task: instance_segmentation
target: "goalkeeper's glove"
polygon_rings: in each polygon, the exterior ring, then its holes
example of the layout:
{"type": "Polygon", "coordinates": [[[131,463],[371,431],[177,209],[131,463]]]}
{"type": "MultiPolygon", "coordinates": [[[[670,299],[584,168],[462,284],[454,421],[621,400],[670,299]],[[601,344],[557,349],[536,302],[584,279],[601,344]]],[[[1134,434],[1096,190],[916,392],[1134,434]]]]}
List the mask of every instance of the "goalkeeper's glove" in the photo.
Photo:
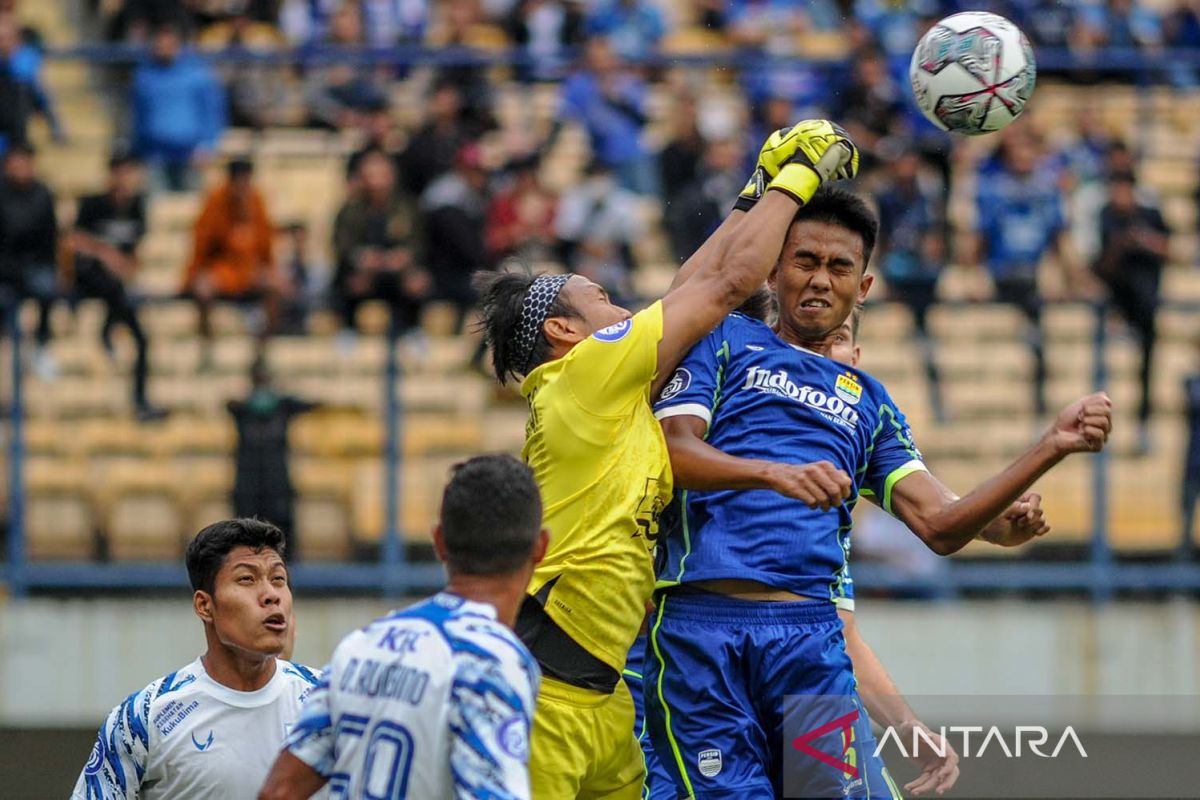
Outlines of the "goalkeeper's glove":
{"type": "MultiPolygon", "coordinates": [[[[822,144],[816,137],[827,136],[831,131],[843,137],[851,149],[855,147],[842,129],[824,120],[805,120],[789,128],[779,129],[768,137],[761,148],[754,171],[734,205],[735,210],[748,211],[758,200],[787,163],[795,157],[803,144],[810,152],[820,148],[820,153],[824,153],[829,144],[822,144]]],[[[853,170],[857,171],[857,150],[854,149],[853,170]]],[[[852,177],[852,173],[844,177],[852,177]]]]}
{"type": "Polygon", "coordinates": [[[826,120],[810,120],[800,123],[792,129],[791,135],[796,139],[795,150],[790,158],[780,169],[767,188],[786,193],[802,205],[809,201],[823,182],[831,180],[841,180],[853,178],[857,173],[859,166],[859,152],[843,128],[826,120]]]}

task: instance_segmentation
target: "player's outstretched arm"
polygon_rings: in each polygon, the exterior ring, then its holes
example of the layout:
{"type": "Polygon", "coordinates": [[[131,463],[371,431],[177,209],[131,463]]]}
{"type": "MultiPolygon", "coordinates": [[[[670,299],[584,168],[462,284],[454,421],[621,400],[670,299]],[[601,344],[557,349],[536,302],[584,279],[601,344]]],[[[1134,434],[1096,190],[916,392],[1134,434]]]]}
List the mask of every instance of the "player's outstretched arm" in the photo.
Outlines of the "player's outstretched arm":
{"type": "MultiPolygon", "coordinates": [[[[923,729],[930,741],[937,742],[941,737],[922,723],[907,702],[875,653],[862,636],[856,624],[854,612],[839,608],[838,614],[843,623],[846,650],[851,659],[859,693],[872,720],[896,731],[906,750],[912,749],[914,728],[923,729]]],[[[943,747],[918,746],[909,756],[922,770],[919,776],[905,785],[904,789],[917,798],[931,791],[940,795],[953,787],[959,776],[959,755],[948,742],[943,742],[943,747]]],[[[918,745],[926,744],[918,735],[918,745]]]]}
{"type": "Polygon", "coordinates": [[[767,186],[766,194],[743,216],[733,214],[714,235],[716,241],[701,247],[677,277],[675,286],[663,300],[663,335],[657,349],[657,377],[651,396],[656,396],[683,355],[729,313],[760,287],[776,262],[796,210],[809,200],[824,181],[853,177],[858,167],[858,152],[843,130],[825,120],[801,122],[781,136],[779,131],[771,136],[781,138],[777,149],[783,164],[767,186]]]}
{"type": "Polygon", "coordinates": [[[303,800],[310,797],[322,788],[328,780],[306,763],[285,749],[280,754],[274,763],[263,787],[258,794],[258,800],[303,800]]]}
{"type": "Polygon", "coordinates": [[[1035,524],[1026,518],[1030,509],[1036,506],[1031,495],[1023,497],[1035,481],[1071,453],[1097,452],[1104,447],[1112,428],[1112,402],[1105,393],[1096,393],[1077,400],[1061,411],[1050,429],[1031,447],[1001,472],[985,481],[964,497],[959,498],[928,472],[916,471],[900,479],[892,489],[890,510],[936,553],[946,555],[956,552],[983,532],[986,540],[998,544],[1018,544],[1028,540],[1030,526],[1040,531],[1041,519],[1038,515],[1035,524]],[[1005,535],[1003,521],[996,523],[997,518],[1011,516],[1012,541],[1005,535]]]}
{"type": "Polygon", "coordinates": [[[811,508],[826,510],[839,506],[849,497],[852,483],[848,474],[826,461],[797,465],[731,456],[704,441],[707,423],[697,416],[680,415],[663,418],[662,425],[670,456],[675,484],[678,488],[700,490],[735,490],[758,489],[772,490],[801,501],[811,508]]]}

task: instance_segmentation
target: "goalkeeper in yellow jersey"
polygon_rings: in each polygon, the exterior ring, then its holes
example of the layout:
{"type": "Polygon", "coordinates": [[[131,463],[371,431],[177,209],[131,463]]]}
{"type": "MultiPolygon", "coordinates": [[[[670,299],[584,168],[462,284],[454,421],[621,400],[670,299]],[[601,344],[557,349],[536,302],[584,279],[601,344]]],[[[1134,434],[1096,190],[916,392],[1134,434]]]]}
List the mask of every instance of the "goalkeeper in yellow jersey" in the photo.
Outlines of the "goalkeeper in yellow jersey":
{"type": "Polygon", "coordinates": [[[515,628],[540,664],[544,675],[531,735],[530,771],[534,800],[640,797],[644,762],[633,732],[634,707],[620,673],[644,617],[654,583],[653,560],[659,513],[672,496],[672,474],[662,432],[650,405],[687,351],[765,282],[778,257],[778,244],[798,211],[825,181],[854,177],[859,153],[842,129],[825,120],[809,120],[775,133],[763,145],[756,169],[730,216],[683,266],[666,296],[635,315],[612,303],[602,287],[579,275],[483,274],[477,279],[485,334],[499,381],[518,378],[530,409],[523,454],[541,489],[551,542],[545,558],[535,571],[515,628]]]}

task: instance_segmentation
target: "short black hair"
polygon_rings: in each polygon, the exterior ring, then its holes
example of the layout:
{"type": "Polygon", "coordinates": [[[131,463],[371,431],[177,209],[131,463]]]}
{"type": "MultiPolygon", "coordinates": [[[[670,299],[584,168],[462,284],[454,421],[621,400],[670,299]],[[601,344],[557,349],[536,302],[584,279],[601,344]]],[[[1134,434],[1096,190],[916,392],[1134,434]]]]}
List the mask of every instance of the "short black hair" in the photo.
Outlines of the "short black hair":
{"type": "Polygon", "coordinates": [[[130,151],[126,150],[118,150],[113,152],[110,156],[108,164],[110,170],[115,170],[122,167],[129,166],[140,166],[140,159],[130,151]]]}
{"type": "Polygon", "coordinates": [[[735,310],[744,315],[765,323],[769,323],[775,311],[775,301],[774,296],[765,285],[760,287],[751,295],[735,310]]]}
{"type": "Polygon", "coordinates": [[[202,529],[188,545],[185,556],[186,567],[193,591],[214,592],[216,577],[230,552],[240,546],[247,546],[257,553],[267,549],[273,550],[283,558],[285,551],[284,537],[281,530],[271,523],[253,518],[237,518],[216,522],[202,529]]]}
{"type": "Polygon", "coordinates": [[[230,179],[247,178],[252,177],[254,170],[254,165],[252,160],[246,157],[238,157],[229,161],[227,165],[227,174],[230,179]]]}
{"type": "Polygon", "coordinates": [[[440,524],[447,557],[447,568],[452,573],[479,575],[509,575],[527,563],[542,529],[542,501],[532,470],[513,456],[501,454],[491,454],[472,458],[453,467],[450,479],[444,491],[440,519],[440,524]]]}
{"type": "MultiPolygon", "coordinates": [[[[487,346],[491,347],[493,369],[499,382],[504,385],[508,380],[523,377],[527,368],[516,346],[524,300],[533,282],[538,276],[528,272],[515,271],[477,272],[471,281],[479,297],[480,328],[487,346]]],[[[549,359],[551,346],[542,329],[537,338],[528,362],[528,371],[549,359]]],[[[548,311],[548,317],[578,317],[578,312],[560,293],[548,311]]]]}
{"type": "Polygon", "coordinates": [[[22,155],[30,157],[36,156],[36,149],[30,140],[19,138],[9,142],[5,155],[6,159],[9,156],[22,155]]]}
{"type": "Polygon", "coordinates": [[[878,234],[879,224],[877,216],[863,199],[847,190],[830,186],[822,186],[813,196],[810,201],[798,210],[793,219],[793,224],[806,220],[832,223],[845,228],[859,235],[863,243],[864,272],[868,267],[878,234]]]}

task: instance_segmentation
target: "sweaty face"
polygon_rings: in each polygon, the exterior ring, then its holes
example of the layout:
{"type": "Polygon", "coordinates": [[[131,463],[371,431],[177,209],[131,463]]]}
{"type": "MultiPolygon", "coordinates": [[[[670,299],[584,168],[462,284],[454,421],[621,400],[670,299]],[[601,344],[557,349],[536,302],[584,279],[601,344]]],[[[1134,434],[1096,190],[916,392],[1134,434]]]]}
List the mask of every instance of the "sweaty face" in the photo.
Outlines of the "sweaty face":
{"type": "Polygon", "coordinates": [[[769,288],[776,293],[779,309],[778,331],[785,338],[800,343],[821,340],[849,319],[856,304],[864,301],[874,276],[866,275],[862,239],[858,234],[834,223],[809,220],[803,220],[792,225],[777,264],[768,281],[769,288]]]}
{"type": "Polygon", "coordinates": [[[268,549],[257,552],[247,546],[239,546],[229,553],[215,579],[213,599],[213,622],[218,639],[227,647],[237,651],[265,656],[274,656],[283,652],[288,643],[292,617],[292,597],[283,560],[276,551],[268,549]]]}

